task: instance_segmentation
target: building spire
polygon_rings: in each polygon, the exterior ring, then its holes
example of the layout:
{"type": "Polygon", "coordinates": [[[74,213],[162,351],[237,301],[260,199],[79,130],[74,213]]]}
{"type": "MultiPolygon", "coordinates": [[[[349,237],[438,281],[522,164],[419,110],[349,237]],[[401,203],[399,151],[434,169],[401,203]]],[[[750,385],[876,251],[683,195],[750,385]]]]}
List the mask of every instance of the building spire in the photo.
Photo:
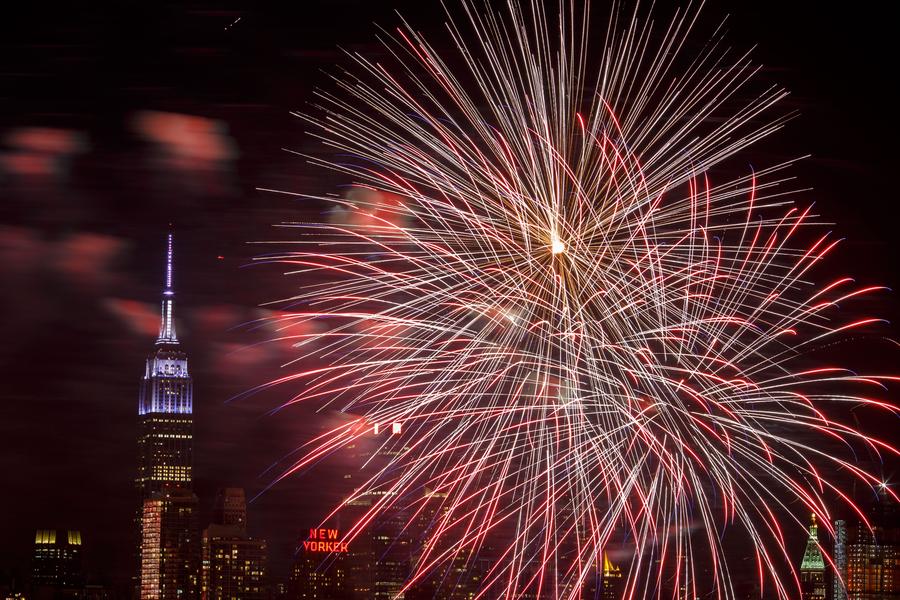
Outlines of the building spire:
{"type": "Polygon", "coordinates": [[[161,316],[160,332],[157,340],[157,344],[177,344],[178,342],[175,330],[173,311],[174,299],[173,274],[173,234],[169,232],[167,242],[166,264],[161,316]]]}
{"type": "Polygon", "coordinates": [[[812,514],[808,540],[801,566],[801,571],[824,571],[825,565],[824,559],[820,549],[817,532],[818,527],[816,521],[816,515],[812,514]]]}

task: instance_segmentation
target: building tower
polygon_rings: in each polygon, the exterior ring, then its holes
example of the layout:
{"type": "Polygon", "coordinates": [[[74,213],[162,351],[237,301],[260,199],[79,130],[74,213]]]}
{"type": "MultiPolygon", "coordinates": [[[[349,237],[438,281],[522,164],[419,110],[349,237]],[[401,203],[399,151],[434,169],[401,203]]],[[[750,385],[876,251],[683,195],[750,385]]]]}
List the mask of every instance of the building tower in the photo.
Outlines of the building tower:
{"type": "Polygon", "coordinates": [[[223,488],[218,490],[213,510],[213,519],[212,523],[220,525],[237,526],[242,530],[246,530],[246,500],[245,493],[243,488],[223,488]]]}
{"type": "Polygon", "coordinates": [[[189,374],[187,355],[180,349],[175,329],[173,313],[174,304],[173,271],[173,239],[170,233],[168,238],[160,331],[154,350],[147,359],[144,374],[140,384],[139,404],[138,473],[136,482],[141,503],[155,493],[170,487],[190,488],[192,484],[192,381],[189,374]]]}
{"type": "Polygon", "coordinates": [[[34,545],[32,583],[34,597],[38,599],[48,598],[77,598],[82,591],[84,584],[81,550],[82,541],[80,532],[75,530],[40,529],[36,532],[34,545]]]}
{"type": "Polygon", "coordinates": [[[143,504],[140,600],[195,600],[199,592],[200,542],[198,532],[198,497],[189,490],[173,487],[152,494],[143,504]]]}
{"type": "Polygon", "coordinates": [[[238,598],[244,600],[263,600],[269,597],[266,582],[267,545],[265,540],[253,538],[247,535],[246,503],[244,490],[240,488],[225,488],[218,491],[213,512],[213,521],[202,534],[202,577],[201,600],[230,600],[238,598]]]}
{"type": "MultiPolygon", "coordinates": [[[[406,527],[408,513],[396,502],[392,502],[392,508],[383,511],[367,525],[364,532],[355,538],[349,548],[346,563],[347,586],[354,597],[376,600],[403,600],[405,596],[402,590],[410,574],[410,545],[409,532],[406,527]]],[[[402,423],[372,424],[372,435],[361,436],[345,449],[357,467],[343,477],[345,484],[353,486],[353,494],[343,505],[339,516],[343,523],[355,524],[365,516],[374,504],[380,501],[385,495],[394,496],[393,492],[381,490],[361,493],[355,483],[359,481],[365,481],[373,474],[387,467],[393,457],[400,453],[402,446],[402,423]]]]}
{"type": "Polygon", "coordinates": [[[835,571],[832,583],[832,593],[831,600],[847,600],[846,586],[847,574],[847,553],[846,549],[847,537],[847,528],[846,521],[842,520],[836,520],[834,524],[834,546],[833,555],[835,571]]]}
{"type": "MultiPolygon", "coordinates": [[[[477,553],[469,548],[457,549],[448,555],[437,568],[418,580],[406,593],[405,600],[469,600],[477,596],[481,589],[484,576],[495,563],[485,556],[488,552],[483,544],[477,553]]],[[[447,549],[446,543],[435,537],[435,533],[449,512],[448,497],[447,492],[440,492],[425,488],[420,500],[412,507],[414,518],[408,527],[412,560],[411,569],[418,568],[425,557],[429,561],[447,549]]]]}
{"type": "Polygon", "coordinates": [[[601,583],[601,592],[599,596],[601,600],[619,600],[623,597],[624,585],[621,568],[611,562],[607,554],[603,552],[603,561],[601,583]]]}
{"type": "Polygon", "coordinates": [[[145,371],[140,384],[139,402],[138,471],[136,482],[140,503],[137,518],[140,534],[139,552],[140,600],[174,599],[185,600],[196,598],[199,594],[200,544],[198,521],[198,500],[192,491],[192,381],[189,373],[187,356],[180,348],[174,325],[173,239],[170,233],[167,240],[164,287],[162,295],[160,332],[153,351],[146,360],[145,371]]]}
{"type": "Polygon", "coordinates": [[[800,569],[800,579],[802,596],[802,600],[825,600],[825,562],[819,545],[817,529],[816,517],[813,513],[811,521],[807,543],[800,569]]]}
{"type": "Polygon", "coordinates": [[[295,560],[292,567],[288,587],[288,599],[293,600],[316,600],[320,598],[327,598],[331,600],[352,600],[372,597],[364,594],[354,595],[348,584],[347,570],[348,564],[348,546],[339,541],[336,545],[333,540],[340,539],[340,529],[327,528],[309,530],[309,539],[301,540],[295,552],[295,560]],[[319,544],[320,540],[331,541],[327,544],[319,544]]]}
{"type": "Polygon", "coordinates": [[[887,490],[884,483],[879,491],[878,500],[871,505],[868,516],[869,523],[856,522],[852,527],[848,528],[847,545],[847,573],[846,580],[848,600],[884,600],[900,598],[900,511],[897,504],[887,490]]]}

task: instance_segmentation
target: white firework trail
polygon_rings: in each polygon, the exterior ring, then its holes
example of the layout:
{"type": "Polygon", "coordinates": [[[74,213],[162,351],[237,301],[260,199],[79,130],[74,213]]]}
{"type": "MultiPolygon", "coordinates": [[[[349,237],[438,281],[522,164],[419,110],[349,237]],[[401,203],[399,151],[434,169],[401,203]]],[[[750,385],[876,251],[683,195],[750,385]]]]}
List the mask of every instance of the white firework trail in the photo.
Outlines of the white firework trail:
{"type": "Polygon", "coordinates": [[[760,581],[785,599],[797,597],[798,575],[781,571],[795,560],[786,550],[783,513],[811,512],[830,524],[836,498],[859,512],[832,473],[839,470],[873,486],[879,480],[833,450],[842,444],[895,455],[896,449],[831,417],[824,405],[866,405],[894,414],[894,406],[875,397],[890,377],[862,376],[841,368],[809,365],[808,350],[878,319],[845,319],[836,304],[880,288],[855,286],[848,277],[816,286],[814,269],[838,243],[812,227],[812,214],[789,199],[783,163],[713,187],[711,169],[785,124],[764,115],[786,93],[776,86],[750,94],[758,69],[747,56],[725,50],[720,30],[698,51],[688,41],[700,11],[686,8],[660,28],[637,10],[613,9],[601,48],[589,48],[591,14],[580,2],[508,2],[494,10],[464,0],[446,26],[456,50],[446,59],[407,23],[383,36],[386,63],[349,53],[352,66],[334,79],[334,91],[320,91],[313,115],[299,114],[337,157],[308,159],[353,181],[355,198],[294,194],[340,206],[341,222],[285,224],[296,230],[295,248],[261,259],[285,263],[307,280],[278,325],[297,342],[299,370],[272,383],[301,385],[293,401],[337,407],[359,417],[306,444],[287,476],[352,443],[376,423],[400,423],[402,433],[389,439],[391,461],[354,493],[379,498],[346,535],[351,542],[378,516],[403,507],[412,521],[424,511],[423,490],[438,491],[441,499],[407,587],[463,557],[492,556],[479,598],[579,598],[606,550],[626,539],[632,552],[623,597],[648,599],[671,585],[673,596],[734,598],[731,569],[720,538],[727,527],[743,530],[754,548],[760,581]],[[310,333],[303,327],[313,320],[328,322],[328,331],[310,333]]]}

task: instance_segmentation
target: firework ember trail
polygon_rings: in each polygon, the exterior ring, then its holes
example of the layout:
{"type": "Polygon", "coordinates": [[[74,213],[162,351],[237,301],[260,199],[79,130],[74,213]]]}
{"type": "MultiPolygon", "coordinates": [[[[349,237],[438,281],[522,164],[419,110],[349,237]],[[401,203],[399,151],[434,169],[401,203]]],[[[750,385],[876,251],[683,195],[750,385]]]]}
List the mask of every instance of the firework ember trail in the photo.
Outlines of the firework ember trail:
{"type": "Polygon", "coordinates": [[[408,587],[464,557],[469,564],[489,553],[493,560],[481,583],[481,598],[579,598],[609,548],[627,547],[625,598],[651,598],[670,587],[678,597],[734,598],[733,571],[721,542],[725,531],[741,532],[753,549],[760,586],[782,599],[797,598],[799,583],[784,538],[813,512],[827,528],[836,510],[855,509],[845,481],[875,487],[881,479],[859,467],[853,449],[880,456],[898,451],[837,416],[860,404],[893,415],[885,390],[892,377],[863,374],[814,360],[811,352],[853,332],[877,328],[879,319],[847,312],[852,299],[880,290],[828,275],[822,265],[838,243],[794,197],[788,163],[753,169],[738,154],[786,123],[777,104],[787,93],[760,85],[758,68],[749,56],[726,49],[721,36],[695,33],[699,11],[689,8],[664,22],[618,6],[600,29],[583,2],[506,1],[488,7],[472,0],[447,9],[447,46],[439,52],[408,23],[382,34],[384,49],[377,61],[354,53],[309,111],[299,114],[330,155],[306,157],[355,186],[344,196],[276,190],[335,208],[322,223],[285,223],[283,251],[262,256],[302,278],[297,294],[284,300],[276,323],[298,352],[285,377],[270,384],[290,391],[288,400],[346,412],[354,418],[304,445],[283,478],[304,470],[382,425],[396,428],[383,442],[391,459],[350,495],[378,498],[338,541],[349,544],[382,516],[401,509],[411,524],[423,509],[424,490],[440,492],[441,506],[426,530],[408,587]]]}

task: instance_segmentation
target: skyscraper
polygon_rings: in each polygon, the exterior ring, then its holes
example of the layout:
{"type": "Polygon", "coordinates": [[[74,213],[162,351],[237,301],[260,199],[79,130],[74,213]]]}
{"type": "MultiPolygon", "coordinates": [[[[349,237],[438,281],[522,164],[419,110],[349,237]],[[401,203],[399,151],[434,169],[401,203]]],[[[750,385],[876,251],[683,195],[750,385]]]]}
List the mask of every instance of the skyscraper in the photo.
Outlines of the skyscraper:
{"type": "Polygon", "coordinates": [[[846,579],[848,600],[879,600],[900,599],[900,516],[897,505],[883,487],[878,499],[870,508],[868,518],[871,526],[858,522],[848,530],[847,543],[847,574],[846,579]]]}
{"type": "Polygon", "coordinates": [[[318,545],[311,545],[309,540],[304,540],[296,550],[296,557],[291,571],[288,589],[288,599],[293,600],[316,600],[320,598],[327,598],[335,600],[354,600],[358,598],[368,598],[368,595],[354,595],[348,584],[347,575],[347,552],[323,552],[318,550],[318,545]]]}
{"type": "Polygon", "coordinates": [[[195,599],[199,593],[200,545],[197,509],[198,499],[192,492],[192,385],[186,354],[180,349],[174,323],[173,242],[171,233],[167,240],[164,287],[162,297],[160,332],[154,350],[146,360],[145,369],[140,385],[139,402],[138,473],[136,481],[140,503],[137,518],[140,534],[138,551],[140,570],[140,596],[142,600],[171,599],[195,599]]]}
{"type": "MultiPolygon", "coordinates": [[[[451,553],[438,567],[420,577],[406,594],[406,600],[470,600],[476,597],[481,589],[483,577],[494,563],[483,555],[468,548],[464,548],[451,553]]],[[[443,522],[449,511],[447,492],[438,492],[426,488],[420,501],[413,507],[415,518],[410,528],[410,546],[413,567],[421,567],[423,560],[432,560],[446,550],[446,546],[439,546],[441,540],[435,539],[435,533],[443,522]]]]}
{"type": "Polygon", "coordinates": [[[831,600],[847,600],[846,588],[847,568],[847,551],[846,547],[847,539],[847,530],[846,521],[842,520],[836,520],[834,524],[834,543],[833,556],[835,571],[832,581],[832,593],[831,600]]]}
{"type": "MultiPolygon", "coordinates": [[[[410,573],[410,541],[406,528],[406,512],[395,504],[371,521],[362,533],[352,541],[346,558],[348,586],[354,598],[380,600],[401,600],[405,597],[401,591],[410,573]]],[[[344,504],[341,518],[353,523],[360,521],[378,499],[390,492],[372,492],[344,504]]]]}
{"type": "Polygon", "coordinates": [[[213,518],[212,523],[220,525],[237,526],[242,530],[246,530],[247,517],[245,492],[243,488],[223,488],[218,490],[213,510],[213,518]]]}
{"type": "Polygon", "coordinates": [[[50,598],[77,597],[82,590],[84,583],[81,549],[82,541],[80,531],[71,530],[40,529],[36,531],[32,568],[32,585],[35,599],[50,598]]]}
{"type": "Polygon", "coordinates": [[[809,530],[809,535],[800,569],[800,579],[802,596],[802,600],[825,600],[825,562],[819,545],[816,518],[813,513],[809,530]]]}
{"type": "Polygon", "coordinates": [[[141,573],[140,600],[181,600],[196,599],[199,592],[200,552],[200,541],[198,533],[198,500],[196,495],[187,489],[171,487],[155,493],[144,501],[142,519],[141,573]]]}
{"type": "MultiPolygon", "coordinates": [[[[352,524],[363,518],[375,503],[389,499],[390,508],[381,512],[351,544],[346,558],[348,587],[354,598],[381,600],[402,600],[404,596],[401,591],[410,573],[410,539],[406,528],[407,514],[390,490],[371,490],[356,496],[358,489],[354,489],[352,498],[344,503],[340,516],[344,523],[352,524]]],[[[346,448],[360,469],[345,475],[345,481],[351,485],[356,481],[365,481],[371,474],[383,469],[390,463],[390,459],[401,451],[400,442],[401,425],[397,422],[385,426],[373,425],[373,436],[363,436],[346,448]]]]}
{"type": "Polygon", "coordinates": [[[141,381],[138,407],[139,421],[138,449],[139,453],[137,484],[141,502],[169,486],[190,488],[192,483],[192,381],[189,373],[187,356],[179,347],[174,324],[173,241],[171,233],[168,238],[160,331],[154,350],[146,360],[145,371],[141,381]]]}
{"type": "Polygon", "coordinates": [[[246,530],[247,523],[245,495],[243,488],[226,488],[218,491],[213,512],[213,521],[202,535],[202,574],[201,599],[206,600],[261,600],[267,597],[266,577],[267,565],[267,546],[265,540],[249,537],[246,530]]]}
{"type": "Polygon", "coordinates": [[[601,592],[599,596],[601,600],[619,600],[623,597],[624,583],[621,568],[611,562],[607,554],[604,552],[601,581],[601,592]]]}

